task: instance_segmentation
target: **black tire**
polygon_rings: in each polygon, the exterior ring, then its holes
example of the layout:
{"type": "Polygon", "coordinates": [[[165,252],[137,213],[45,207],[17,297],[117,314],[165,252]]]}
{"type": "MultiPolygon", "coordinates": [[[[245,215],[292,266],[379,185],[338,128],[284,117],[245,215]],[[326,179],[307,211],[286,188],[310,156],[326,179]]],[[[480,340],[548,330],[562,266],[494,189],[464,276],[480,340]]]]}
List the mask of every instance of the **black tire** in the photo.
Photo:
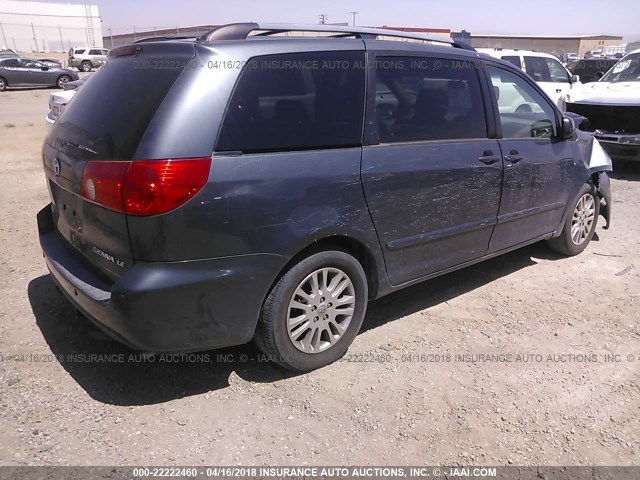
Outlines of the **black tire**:
{"type": "Polygon", "coordinates": [[[91,62],[87,61],[84,61],[81,63],[80,70],[84,72],[89,72],[91,71],[93,67],[91,62]]]}
{"type": "Polygon", "coordinates": [[[562,230],[560,236],[548,240],[547,244],[551,250],[569,256],[574,256],[584,251],[594,235],[599,215],[600,205],[599,197],[593,186],[589,184],[583,185],[578,194],[570,205],[570,210],[562,230]],[[586,236],[580,243],[576,243],[572,237],[572,228],[574,221],[578,221],[574,217],[578,203],[585,195],[587,199],[590,196],[594,203],[594,217],[590,227],[586,236]]]}
{"type": "Polygon", "coordinates": [[[58,79],[56,83],[57,87],[59,88],[63,88],[64,85],[72,80],[68,75],[61,75],[58,79]]]}
{"type": "Polygon", "coordinates": [[[3,77],[0,77],[0,91],[5,91],[8,85],[6,81],[3,77]]]}
{"type": "MultiPolygon", "coordinates": [[[[342,251],[330,250],[313,254],[303,259],[289,270],[270,291],[264,304],[254,337],[255,342],[267,358],[290,370],[301,372],[311,371],[336,361],[344,355],[360,330],[366,311],[368,299],[368,287],[365,273],[359,262],[352,256],[342,251]],[[294,298],[294,293],[300,285],[309,275],[323,268],[339,269],[351,282],[355,299],[355,304],[350,321],[335,343],[316,353],[306,353],[294,345],[287,328],[290,301],[294,298]]],[[[313,321],[309,316],[310,329],[313,321]]],[[[318,313],[321,308],[314,306],[318,313]]]]}

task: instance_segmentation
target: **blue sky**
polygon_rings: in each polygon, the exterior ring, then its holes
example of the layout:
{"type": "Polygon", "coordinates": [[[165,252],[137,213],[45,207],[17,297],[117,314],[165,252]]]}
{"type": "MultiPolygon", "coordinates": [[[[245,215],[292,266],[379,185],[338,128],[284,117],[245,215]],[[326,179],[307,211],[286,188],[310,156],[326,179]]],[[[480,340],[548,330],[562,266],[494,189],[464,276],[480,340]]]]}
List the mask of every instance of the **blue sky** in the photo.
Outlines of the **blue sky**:
{"type": "Polygon", "coordinates": [[[371,26],[383,25],[465,29],[473,33],[557,35],[598,34],[623,35],[626,41],[640,39],[640,0],[603,1],[599,0],[539,0],[535,1],[501,0],[456,0],[452,1],[402,0],[280,0],[232,0],[226,1],[204,0],[90,0],[82,1],[66,0],[67,3],[98,3],[103,21],[104,34],[111,25],[115,34],[130,30],[135,25],[137,30],[206,24],[215,24],[249,20],[277,22],[318,23],[318,14],[328,14],[328,22],[351,22],[351,11],[358,11],[357,24],[371,26]]]}

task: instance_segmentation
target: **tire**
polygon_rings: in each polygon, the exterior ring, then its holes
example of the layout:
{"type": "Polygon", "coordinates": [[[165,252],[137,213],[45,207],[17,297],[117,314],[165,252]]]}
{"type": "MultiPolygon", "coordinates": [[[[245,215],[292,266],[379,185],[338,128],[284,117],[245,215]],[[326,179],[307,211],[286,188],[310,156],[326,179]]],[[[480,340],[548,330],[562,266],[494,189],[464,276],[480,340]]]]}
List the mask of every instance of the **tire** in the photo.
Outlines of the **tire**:
{"type": "Polygon", "coordinates": [[[6,80],[2,77],[0,77],[0,92],[3,91],[5,91],[8,85],[7,84],[6,80]]]}
{"type": "Polygon", "coordinates": [[[301,372],[310,371],[332,363],[343,356],[359,331],[366,312],[368,297],[368,287],[365,273],[359,262],[352,256],[342,251],[330,250],[310,255],[291,268],[270,291],[263,306],[254,339],[259,348],[269,359],[290,370],[301,372]],[[295,325],[288,327],[291,318],[298,318],[295,325]],[[319,282],[314,294],[314,278],[319,282]],[[303,305],[305,309],[298,309],[291,305],[303,305]],[[329,291],[325,286],[332,287],[329,291]]]}
{"type": "Polygon", "coordinates": [[[92,70],[93,67],[90,61],[85,61],[81,63],[80,70],[84,72],[88,72],[92,70]]]}
{"type": "Polygon", "coordinates": [[[58,88],[63,88],[64,84],[65,84],[72,80],[71,79],[70,77],[66,75],[63,75],[58,78],[57,83],[56,83],[58,88]]]}
{"type": "Polygon", "coordinates": [[[551,250],[567,256],[574,256],[584,251],[594,235],[599,215],[600,207],[600,200],[593,186],[589,184],[584,184],[571,204],[571,210],[563,226],[562,233],[558,237],[547,240],[547,244],[551,250]]]}

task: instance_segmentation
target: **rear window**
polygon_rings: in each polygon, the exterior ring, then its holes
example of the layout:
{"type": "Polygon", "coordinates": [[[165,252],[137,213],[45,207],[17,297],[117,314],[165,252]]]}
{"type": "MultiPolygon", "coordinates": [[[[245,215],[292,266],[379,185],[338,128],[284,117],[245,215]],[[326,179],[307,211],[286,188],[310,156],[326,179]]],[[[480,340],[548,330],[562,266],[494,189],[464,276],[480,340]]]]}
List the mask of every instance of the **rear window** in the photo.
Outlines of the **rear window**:
{"type": "Polygon", "coordinates": [[[365,81],[364,52],[307,52],[256,57],[249,61],[241,74],[227,109],[216,150],[252,152],[336,147],[357,145],[361,143],[364,105],[365,81]]]}
{"type": "MultiPolygon", "coordinates": [[[[54,127],[49,138],[55,138],[85,147],[84,152],[94,152],[90,158],[105,160],[128,160],[132,158],[152,118],[168,92],[182,71],[180,68],[166,68],[162,69],[140,68],[140,63],[135,61],[130,57],[112,59],[92,76],[90,81],[86,82],[74,97],[54,127]]],[[[149,57],[149,62],[153,63],[154,59],[149,57]]]]}

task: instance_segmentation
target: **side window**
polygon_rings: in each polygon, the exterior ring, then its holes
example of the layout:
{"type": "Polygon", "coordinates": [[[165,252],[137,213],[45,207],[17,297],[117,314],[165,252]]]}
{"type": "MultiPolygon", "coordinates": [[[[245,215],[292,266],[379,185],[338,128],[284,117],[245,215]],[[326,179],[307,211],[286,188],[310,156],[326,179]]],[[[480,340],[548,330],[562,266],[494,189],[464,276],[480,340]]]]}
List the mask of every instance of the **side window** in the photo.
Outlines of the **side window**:
{"type": "Polygon", "coordinates": [[[498,104],[501,124],[504,138],[549,138],[555,135],[556,129],[556,123],[555,110],[536,89],[524,79],[515,74],[499,68],[490,66],[487,67],[498,104]]]}
{"type": "Polygon", "coordinates": [[[102,51],[97,49],[93,49],[89,51],[89,55],[102,55],[102,51]]]}
{"type": "Polygon", "coordinates": [[[548,66],[546,62],[546,59],[542,57],[524,56],[525,68],[526,72],[537,82],[550,82],[551,80],[548,66]]]}
{"type": "Polygon", "coordinates": [[[416,57],[378,57],[376,63],[377,86],[376,91],[375,114],[380,143],[450,139],[483,138],[487,137],[485,114],[476,66],[474,62],[416,57]]]}
{"type": "Polygon", "coordinates": [[[563,66],[561,65],[559,61],[549,58],[545,58],[550,75],[551,82],[565,83],[569,83],[569,77],[567,72],[563,66]]]}
{"type": "Polygon", "coordinates": [[[248,152],[353,146],[361,144],[363,122],[365,87],[364,52],[310,52],[304,53],[284,54],[256,57],[248,62],[241,74],[228,106],[221,130],[216,149],[220,151],[238,151],[248,152]]]}
{"type": "Polygon", "coordinates": [[[45,65],[37,61],[28,59],[22,59],[21,61],[20,59],[21,66],[24,68],[41,68],[45,65]]]}
{"type": "Polygon", "coordinates": [[[80,55],[85,53],[85,49],[76,49],[75,52],[75,54],[80,55]]]}
{"type": "Polygon", "coordinates": [[[508,62],[512,64],[518,68],[521,69],[521,61],[519,56],[502,56],[501,59],[508,62]]]}
{"type": "Polygon", "coordinates": [[[5,68],[19,68],[20,66],[19,61],[16,59],[10,59],[2,62],[1,66],[5,68]]]}

